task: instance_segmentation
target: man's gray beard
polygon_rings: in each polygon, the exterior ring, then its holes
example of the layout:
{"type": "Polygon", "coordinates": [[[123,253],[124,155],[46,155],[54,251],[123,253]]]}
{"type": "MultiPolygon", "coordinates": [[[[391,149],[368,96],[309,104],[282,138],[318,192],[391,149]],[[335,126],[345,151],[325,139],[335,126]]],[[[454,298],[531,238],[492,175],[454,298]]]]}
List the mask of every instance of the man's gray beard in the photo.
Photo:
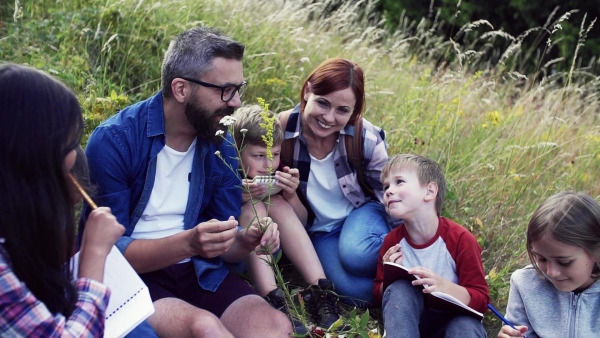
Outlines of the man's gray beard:
{"type": "Polygon", "coordinates": [[[219,129],[227,133],[227,127],[215,121],[215,116],[220,116],[222,117],[232,115],[234,111],[234,108],[228,106],[211,112],[201,106],[197,100],[193,100],[186,105],[185,114],[189,123],[193,126],[196,131],[198,136],[207,140],[211,143],[219,146],[223,140],[223,136],[217,136],[216,133],[219,129]]]}

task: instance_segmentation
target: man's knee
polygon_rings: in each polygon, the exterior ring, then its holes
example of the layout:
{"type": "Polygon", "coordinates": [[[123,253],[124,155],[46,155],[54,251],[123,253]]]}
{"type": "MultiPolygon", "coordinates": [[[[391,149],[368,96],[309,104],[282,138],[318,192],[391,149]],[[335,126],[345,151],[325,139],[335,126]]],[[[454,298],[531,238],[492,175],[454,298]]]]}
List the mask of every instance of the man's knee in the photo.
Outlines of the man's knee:
{"type": "Polygon", "coordinates": [[[291,322],[287,315],[280,311],[275,309],[259,296],[254,295],[251,295],[240,298],[229,306],[221,318],[223,322],[233,333],[240,332],[240,325],[243,325],[247,336],[255,336],[260,332],[262,338],[266,332],[270,333],[268,337],[288,337],[292,332],[292,327],[291,322]]]}
{"type": "Polygon", "coordinates": [[[217,317],[208,312],[204,312],[202,316],[194,316],[193,318],[189,318],[188,324],[191,332],[192,337],[230,337],[231,335],[225,327],[217,317]]]}

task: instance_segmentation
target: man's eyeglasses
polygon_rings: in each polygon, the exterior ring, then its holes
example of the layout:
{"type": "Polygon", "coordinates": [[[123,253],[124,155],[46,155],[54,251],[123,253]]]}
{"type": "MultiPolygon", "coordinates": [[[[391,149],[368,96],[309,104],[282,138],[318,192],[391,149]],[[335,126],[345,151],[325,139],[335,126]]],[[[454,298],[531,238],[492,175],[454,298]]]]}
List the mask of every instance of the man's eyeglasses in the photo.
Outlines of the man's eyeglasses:
{"type": "Polygon", "coordinates": [[[234,85],[221,86],[201,81],[185,77],[180,77],[183,79],[190,82],[206,87],[213,88],[217,88],[221,89],[221,99],[223,102],[227,102],[234,98],[236,92],[238,92],[240,99],[245,91],[247,84],[246,80],[240,84],[236,86],[234,85]]]}

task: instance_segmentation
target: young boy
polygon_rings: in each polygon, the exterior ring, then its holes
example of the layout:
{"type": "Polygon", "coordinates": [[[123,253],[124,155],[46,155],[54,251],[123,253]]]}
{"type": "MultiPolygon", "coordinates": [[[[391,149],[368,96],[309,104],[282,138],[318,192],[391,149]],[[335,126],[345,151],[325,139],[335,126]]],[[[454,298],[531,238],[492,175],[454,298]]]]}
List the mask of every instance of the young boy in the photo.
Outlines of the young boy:
{"type": "MultiPolygon", "coordinates": [[[[308,214],[295,192],[299,183],[299,174],[298,169],[286,167],[280,168],[280,156],[283,139],[283,130],[276,119],[274,123],[273,132],[272,160],[267,158],[267,146],[262,137],[268,131],[259,125],[265,121],[261,115],[262,109],[259,105],[250,105],[238,109],[234,115],[236,119],[233,126],[234,136],[237,146],[241,147],[240,166],[243,178],[242,183],[247,189],[243,190],[242,208],[239,220],[241,226],[249,225],[255,216],[254,209],[260,218],[269,216],[278,224],[281,246],[286,255],[310,286],[302,293],[309,312],[319,327],[327,328],[340,318],[333,283],[327,279],[311,241],[304,227],[308,214]],[[266,197],[267,187],[254,182],[253,178],[257,176],[269,175],[269,170],[275,171],[273,186],[281,188],[280,193],[266,197]]],[[[247,260],[249,274],[258,293],[274,306],[289,315],[285,303],[283,291],[277,287],[273,271],[266,261],[253,253],[247,260]]],[[[300,322],[292,318],[296,333],[305,334],[308,329],[300,322]]],[[[268,112],[269,117],[273,117],[272,113],[268,112]]]]}
{"type": "Polygon", "coordinates": [[[384,191],[384,203],[387,213],[395,218],[404,220],[404,224],[393,230],[387,235],[380,251],[374,288],[374,297],[382,302],[384,327],[388,337],[447,337],[486,337],[486,333],[481,322],[471,317],[455,315],[427,308],[424,303],[424,293],[440,291],[451,295],[479,312],[485,312],[489,297],[489,291],[486,283],[481,260],[481,249],[474,236],[467,230],[453,221],[440,216],[446,185],[443,173],[438,164],[425,157],[409,154],[394,156],[383,168],[381,175],[384,191]],[[383,262],[393,262],[409,268],[408,272],[421,278],[414,281],[397,280],[383,291],[383,262]],[[423,290],[419,285],[426,285],[423,290]]]}

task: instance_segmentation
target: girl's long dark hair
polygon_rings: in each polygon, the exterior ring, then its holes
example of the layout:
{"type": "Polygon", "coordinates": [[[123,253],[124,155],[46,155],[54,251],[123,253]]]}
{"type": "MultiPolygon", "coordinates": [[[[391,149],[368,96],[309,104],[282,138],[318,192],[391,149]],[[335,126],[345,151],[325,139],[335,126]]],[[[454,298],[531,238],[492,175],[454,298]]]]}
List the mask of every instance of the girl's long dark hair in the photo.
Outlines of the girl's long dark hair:
{"type": "Polygon", "coordinates": [[[11,267],[17,276],[39,300],[43,302],[53,314],[59,312],[66,316],[71,314],[75,305],[77,294],[72,282],[69,260],[73,250],[75,233],[74,217],[64,165],[65,156],[79,144],[83,127],[81,108],[73,92],[60,82],[38,70],[12,64],[0,65],[0,235],[6,239],[4,245],[11,262],[11,267]]]}

